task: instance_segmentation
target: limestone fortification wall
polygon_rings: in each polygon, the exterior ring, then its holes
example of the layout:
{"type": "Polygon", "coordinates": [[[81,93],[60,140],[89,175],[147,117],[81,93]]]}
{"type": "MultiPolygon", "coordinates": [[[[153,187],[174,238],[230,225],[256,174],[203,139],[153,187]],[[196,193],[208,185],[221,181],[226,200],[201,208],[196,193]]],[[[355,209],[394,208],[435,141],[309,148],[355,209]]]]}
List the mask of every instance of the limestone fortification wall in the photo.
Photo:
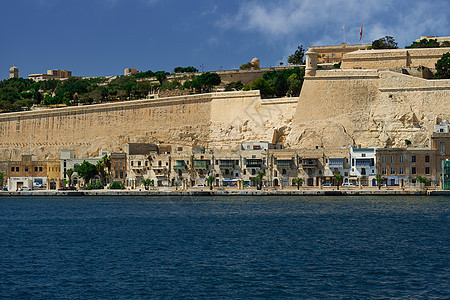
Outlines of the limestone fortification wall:
{"type": "Polygon", "coordinates": [[[78,157],[88,157],[96,155],[100,149],[113,152],[123,151],[124,144],[131,142],[150,142],[205,146],[212,145],[222,148],[233,148],[244,139],[272,139],[273,131],[288,120],[292,120],[297,99],[267,102],[260,99],[259,91],[217,93],[167,98],[156,100],[142,100],[109,104],[62,108],[42,111],[0,114],[0,160],[19,159],[21,154],[29,154],[31,142],[32,153],[40,159],[58,159],[60,149],[73,149],[78,157]]]}
{"type": "Polygon", "coordinates": [[[367,50],[360,50],[344,54],[341,69],[387,69],[407,67],[417,67],[422,66],[430,68],[434,68],[437,60],[445,53],[450,52],[450,48],[421,48],[417,49],[389,49],[367,50]]]}
{"type": "Polygon", "coordinates": [[[450,120],[450,80],[427,80],[413,77],[389,71],[365,70],[337,70],[335,71],[317,71],[316,76],[306,78],[303,87],[290,135],[287,139],[289,145],[310,148],[318,146],[326,148],[343,147],[353,144],[367,147],[404,146],[404,139],[412,140],[414,146],[428,146],[429,138],[437,117],[450,120]]]}

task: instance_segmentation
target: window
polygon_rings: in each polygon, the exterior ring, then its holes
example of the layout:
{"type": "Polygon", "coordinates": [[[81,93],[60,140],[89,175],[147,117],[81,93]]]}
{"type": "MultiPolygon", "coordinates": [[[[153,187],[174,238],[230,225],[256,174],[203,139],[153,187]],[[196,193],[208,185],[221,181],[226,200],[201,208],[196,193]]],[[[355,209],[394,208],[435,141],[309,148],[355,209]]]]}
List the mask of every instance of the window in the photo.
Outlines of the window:
{"type": "Polygon", "coordinates": [[[34,167],[34,171],[37,172],[38,172],[38,167],[34,167]]]}
{"type": "Polygon", "coordinates": [[[43,171],[43,167],[39,167],[39,172],[42,172],[43,171]]]}
{"type": "Polygon", "coordinates": [[[16,167],[16,172],[19,172],[19,167],[16,167]]]}
{"type": "Polygon", "coordinates": [[[382,168],[382,174],[385,175],[387,174],[387,172],[386,168],[382,168]]]}
{"type": "Polygon", "coordinates": [[[366,175],[366,169],[364,168],[362,169],[361,170],[361,175],[366,175]]]}
{"type": "Polygon", "coordinates": [[[138,161],[138,166],[141,166],[141,161],[138,161]]]}
{"type": "Polygon", "coordinates": [[[411,162],[416,162],[416,157],[414,154],[411,158],[411,162]]]}
{"type": "Polygon", "coordinates": [[[286,169],[283,169],[282,172],[283,176],[284,175],[287,173],[286,169]]]}
{"type": "Polygon", "coordinates": [[[360,156],[362,157],[366,157],[366,154],[364,153],[360,156]]]}
{"type": "Polygon", "coordinates": [[[390,173],[391,175],[395,175],[396,174],[395,170],[396,172],[395,168],[391,168],[390,173]]]}
{"type": "Polygon", "coordinates": [[[390,158],[390,162],[393,163],[395,163],[395,156],[392,155],[390,158]]]}
{"type": "Polygon", "coordinates": [[[429,175],[430,173],[430,168],[429,167],[425,167],[425,174],[429,175]]]}
{"type": "Polygon", "coordinates": [[[386,163],[386,156],[382,156],[382,163],[386,163]]]}
{"type": "Polygon", "coordinates": [[[14,172],[15,168],[13,167],[11,167],[11,172],[14,172]]]}
{"type": "Polygon", "coordinates": [[[440,145],[440,152],[445,152],[445,145],[440,145]]]}
{"type": "Polygon", "coordinates": [[[131,166],[135,165],[134,164],[133,160],[132,162],[131,160],[131,166]]]}
{"type": "Polygon", "coordinates": [[[243,170],[243,175],[246,175],[246,169],[243,170]]]}
{"type": "Polygon", "coordinates": [[[25,172],[28,172],[28,167],[25,167],[25,172]]]}
{"type": "Polygon", "coordinates": [[[411,173],[414,174],[416,174],[416,167],[412,167],[411,169],[411,173]]]}
{"type": "Polygon", "coordinates": [[[430,157],[431,156],[427,155],[425,157],[425,162],[429,163],[430,161],[430,157]]]}
{"type": "Polygon", "coordinates": [[[399,155],[399,162],[402,163],[404,162],[404,158],[402,154],[400,157],[399,155]]]}
{"type": "Polygon", "coordinates": [[[401,167],[399,169],[399,174],[404,174],[404,169],[405,168],[401,167]]]}
{"type": "Polygon", "coordinates": [[[254,169],[252,169],[252,175],[255,175],[256,174],[256,170],[254,169]]]}

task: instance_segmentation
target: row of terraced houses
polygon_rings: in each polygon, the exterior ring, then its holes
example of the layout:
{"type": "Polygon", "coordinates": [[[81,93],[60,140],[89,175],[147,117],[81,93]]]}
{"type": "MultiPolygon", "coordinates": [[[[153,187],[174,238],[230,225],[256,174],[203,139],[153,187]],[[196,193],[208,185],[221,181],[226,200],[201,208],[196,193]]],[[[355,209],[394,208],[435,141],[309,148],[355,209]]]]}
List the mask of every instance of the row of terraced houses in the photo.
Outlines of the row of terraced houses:
{"type": "MultiPolygon", "coordinates": [[[[352,146],[347,148],[332,150],[320,149],[285,149],[283,145],[266,142],[243,142],[237,150],[212,150],[203,148],[172,145],[159,145],[151,143],[130,143],[124,146],[124,153],[109,153],[102,150],[96,158],[77,158],[72,150],[61,150],[60,160],[46,161],[35,161],[31,155],[23,155],[21,161],[11,162],[0,162],[0,169],[6,176],[9,190],[16,190],[22,186],[42,185],[49,189],[56,189],[68,181],[66,170],[75,169],[85,160],[95,165],[105,155],[110,155],[109,181],[122,182],[128,189],[138,189],[143,187],[143,180],[150,179],[154,187],[179,186],[185,188],[207,185],[206,178],[212,175],[215,179],[213,185],[218,187],[237,186],[255,186],[253,179],[260,172],[264,172],[264,185],[269,187],[286,187],[295,185],[295,178],[303,178],[303,186],[314,187],[341,184],[360,186],[377,186],[376,174],[383,176],[383,185],[405,187],[417,185],[416,178],[420,176],[429,179],[428,185],[446,189],[450,189],[450,124],[445,121],[435,125],[434,132],[431,137],[430,146],[425,148],[410,147],[402,148],[363,148],[352,146]],[[335,174],[342,174],[341,182],[335,182],[335,174]]],[[[80,189],[85,185],[76,172],[72,175],[71,182],[80,189]]]]}

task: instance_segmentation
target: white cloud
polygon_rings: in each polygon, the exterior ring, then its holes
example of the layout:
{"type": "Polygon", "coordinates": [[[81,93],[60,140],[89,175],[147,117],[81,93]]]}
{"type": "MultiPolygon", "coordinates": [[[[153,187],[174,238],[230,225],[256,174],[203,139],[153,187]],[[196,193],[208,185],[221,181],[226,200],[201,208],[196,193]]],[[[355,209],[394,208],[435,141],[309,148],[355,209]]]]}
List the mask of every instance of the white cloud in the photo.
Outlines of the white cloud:
{"type": "Polygon", "coordinates": [[[399,43],[409,43],[423,34],[446,35],[445,29],[449,27],[448,14],[450,7],[448,0],[423,1],[417,0],[400,0],[396,1],[388,0],[324,0],[320,1],[314,0],[273,0],[268,2],[256,1],[246,1],[240,5],[237,12],[233,15],[227,15],[216,24],[220,27],[258,33],[268,40],[285,40],[300,36],[305,37],[309,42],[329,44],[339,42],[343,39],[340,29],[345,24],[348,42],[359,42],[359,30],[363,23],[363,38],[366,43],[389,34],[397,38],[399,43]]]}

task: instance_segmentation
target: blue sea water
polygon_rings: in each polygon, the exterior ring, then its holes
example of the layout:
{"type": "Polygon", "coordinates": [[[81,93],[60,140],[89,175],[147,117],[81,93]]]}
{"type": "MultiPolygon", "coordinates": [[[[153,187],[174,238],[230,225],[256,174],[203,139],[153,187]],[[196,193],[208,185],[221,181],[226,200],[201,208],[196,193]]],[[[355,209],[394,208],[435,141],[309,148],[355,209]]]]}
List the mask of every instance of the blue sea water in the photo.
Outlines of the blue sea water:
{"type": "Polygon", "coordinates": [[[430,298],[445,299],[450,297],[449,274],[450,233],[449,224],[450,198],[442,197],[353,197],[59,197],[0,197],[0,298],[65,299],[217,298],[396,298],[430,298]]]}

